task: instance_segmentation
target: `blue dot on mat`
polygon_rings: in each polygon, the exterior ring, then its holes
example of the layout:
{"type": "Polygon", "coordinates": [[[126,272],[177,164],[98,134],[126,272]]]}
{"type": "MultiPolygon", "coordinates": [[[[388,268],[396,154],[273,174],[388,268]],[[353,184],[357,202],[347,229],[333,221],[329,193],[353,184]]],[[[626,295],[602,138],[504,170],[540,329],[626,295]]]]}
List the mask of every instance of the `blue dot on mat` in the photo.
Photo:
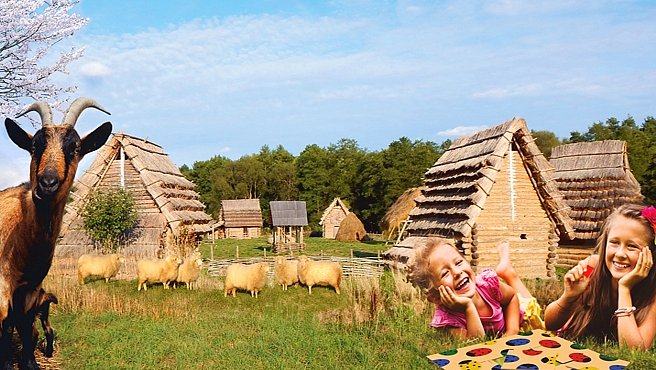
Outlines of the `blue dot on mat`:
{"type": "Polygon", "coordinates": [[[520,346],[528,343],[531,341],[528,339],[522,338],[518,338],[516,339],[512,339],[507,341],[506,344],[510,346],[520,346]]]}
{"type": "Polygon", "coordinates": [[[609,370],[624,370],[625,368],[625,366],[621,365],[611,365],[610,367],[609,365],[609,370]]]}
{"type": "Polygon", "coordinates": [[[519,361],[519,357],[514,355],[506,355],[504,361],[504,363],[510,363],[519,361]]]}
{"type": "Polygon", "coordinates": [[[520,369],[531,370],[539,370],[539,368],[537,365],[533,364],[522,364],[517,367],[518,370],[520,369]]]}
{"type": "Polygon", "coordinates": [[[445,359],[436,359],[432,362],[438,366],[443,367],[449,364],[450,362],[449,360],[445,359]]]}

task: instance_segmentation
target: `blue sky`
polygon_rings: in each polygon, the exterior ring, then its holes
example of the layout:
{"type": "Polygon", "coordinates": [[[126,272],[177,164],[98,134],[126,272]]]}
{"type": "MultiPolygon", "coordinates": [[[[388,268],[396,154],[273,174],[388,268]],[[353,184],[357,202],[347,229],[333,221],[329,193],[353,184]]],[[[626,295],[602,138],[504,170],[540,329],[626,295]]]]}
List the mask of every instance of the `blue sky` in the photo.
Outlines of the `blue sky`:
{"type": "MultiPolygon", "coordinates": [[[[355,139],[360,146],[374,152],[403,136],[437,143],[504,122],[515,116],[526,118],[530,130],[551,130],[564,139],[572,131],[585,131],[593,123],[612,117],[623,119],[630,115],[640,122],[656,112],[656,4],[638,1],[510,0],[478,1],[312,1],[208,1],[82,0],[74,10],[90,20],[87,26],[57,47],[85,47],[84,56],[69,66],[69,74],[56,77],[62,84],[79,86],[74,96],[91,96],[108,109],[116,130],[147,139],[162,146],[177,166],[221,155],[234,159],[258,152],[264,144],[272,148],[281,145],[297,156],[310,143],[326,146],[343,138],[355,139]]],[[[8,186],[27,179],[27,154],[15,150],[4,134],[0,146],[0,185],[8,186]]],[[[77,126],[82,135],[108,119],[104,114],[85,110],[77,126]]]]}

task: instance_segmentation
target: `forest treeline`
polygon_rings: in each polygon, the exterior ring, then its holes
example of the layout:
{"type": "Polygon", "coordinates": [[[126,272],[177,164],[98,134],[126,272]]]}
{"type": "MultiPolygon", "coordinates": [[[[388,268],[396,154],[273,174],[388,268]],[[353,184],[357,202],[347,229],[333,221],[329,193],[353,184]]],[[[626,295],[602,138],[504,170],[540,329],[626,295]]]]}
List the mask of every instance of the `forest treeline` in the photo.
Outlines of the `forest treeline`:
{"type": "MultiPolygon", "coordinates": [[[[268,212],[269,200],[302,200],[306,202],[310,227],[315,230],[319,229],[318,223],[325,209],[335,197],[340,197],[346,204],[363,222],[368,232],[380,232],[379,223],[390,205],[406,190],[423,184],[423,176],[451,144],[450,139],[438,144],[432,141],[412,140],[402,137],[380,151],[371,151],[360,147],[356,141],[351,139],[341,139],[338,143],[323,147],[313,144],[307,146],[297,157],[281,146],[272,149],[265,144],[257,154],[247,155],[235,160],[220,156],[215,156],[207,160],[195,162],[191,168],[185,165],[179,169],[188,179],[194,182],[207,211],[217,218],[219,213],[221,199],[259,198],[265,216],[268,212]]],[[[553,147],[566,143],[615,139],[627,141],[629,161],[634,175],[641,185],[647,201],[651,203],[656,197],[656,119],[649,117],[639,124],[630,116],[622,121],[614,118],[592,124],[585,133],[571,132],[569,139],[560,139],[551,131],[531,131],[536,143],[548,159],[553,147]]]]}

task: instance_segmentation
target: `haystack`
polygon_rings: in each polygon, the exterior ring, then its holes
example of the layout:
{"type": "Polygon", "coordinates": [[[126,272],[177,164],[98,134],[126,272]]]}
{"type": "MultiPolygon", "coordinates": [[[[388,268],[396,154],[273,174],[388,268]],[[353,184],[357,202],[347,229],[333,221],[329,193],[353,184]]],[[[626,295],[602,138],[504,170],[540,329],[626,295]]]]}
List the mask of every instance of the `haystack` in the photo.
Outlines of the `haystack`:
{"type": "Polygon", "coordinates": [[[335,240],[346,241],[361,241],[366,235],[366,231],[364,225],[356,215],[351,211],[341,222],[336,237],[335,235],[335,240]]]}
{"type": "Polygon", "coordinates": [[[550,160],[555,169],[554,178],[563,198],[571,210],[569,214],[574,230],[572,241],[561,242],[559,250],[559,265],[563,267],[572,266],[591,253],[594,243],[607,216],[617,207],[626,203],[643,203],[643,197],[640,191],[640,185],[633,175],[629,166],[626,142],[619,140],[600,141],[566,144],[554,148],[550,160]]]}
{"type": "Polygon", "coordinates": [[[403,222],[407,220],[410,212],[416,205],[415,199],[421,194],[421,191],[426,188],[423,186],[419,187],[411,188],[402,193],[390,207],[382,219],[380,224],[382,232],[384,238],[391,239],[400,231],[403,222]]]}
{"type": "Polygon", "coordinates": [[[507,239],[511,246],[511,259],[519,275],[525,278],[554,277],[558,242],[560,238],[568,238],[573,231],[568,213],[569,209],[563,200],[553,178],[553,168],[534,142],[524,120],[520,118],[515,118],[500,125],[454,141],[452,145],[425,174],[425,188],[416,200],[417,205],[410,213],[410,223],[407,228],[409,236],[386,253],[389,258],[406,259],[412,254],[407,250],[415,247],[428,237],[433,236],[453,239],[475,268],[494,268],[498,262],[497,243],[507,239]]]}

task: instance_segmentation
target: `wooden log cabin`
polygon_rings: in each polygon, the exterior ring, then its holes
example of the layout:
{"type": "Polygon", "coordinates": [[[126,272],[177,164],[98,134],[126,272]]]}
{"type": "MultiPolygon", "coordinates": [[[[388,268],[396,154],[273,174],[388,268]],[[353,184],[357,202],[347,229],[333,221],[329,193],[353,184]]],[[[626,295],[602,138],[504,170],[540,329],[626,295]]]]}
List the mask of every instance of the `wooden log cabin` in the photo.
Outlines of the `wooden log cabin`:
{"type": "Polygon", "coordinates": [[[453,239],[469,260],[475,269],[494,268],[498,262],[497,243],[507,239],[511,246],[511,261],[522,278],[554,278],[557,258],[557,246],[560,238],[566,238],[573,231],[568,209],[559,192],[553,179],[553,168],[533,141],[524,119],[515,118],[500,125],[454,141],[450,147],[425,174],[425,188],[415,200],[417,204],[410,213],[410,222],[407,228],[408,236],[385,253],[388,258],[403,262],[413,255],[413,248],[432,236],[453,239]]]}
{"type": "Polygon", "coordinates": [[[196,238],[208,232],[212,218],[204,211],[205,207],[199,200],[199,195],[194,189],[195,185],[184,177],[160,146],[143,139],[120,133],[114,135],[98,152],[97,156],[82,176],[75,182],[71,195],[71,201],[67,204],[59,240],[56,250],[56,256],[76,256],[90,251],[95,243],[84,231],[82,213],[88,195],[97,190],[122,187],[133,196],[138,216],[137,226],[131,230],[128,243],[122,252],[127,255],[146,256],[156,256],[174,250],[180,238],[192,236],[196,238]]]}
{"type": "Polygon", "coordinates": [[[597,236],[606,217],[617,207],[626,203],[643,204],[643,199],[639,184],[633,175],[629,166],[626,142],[619,140],[606,140],[602,141],[573,143],[554,147],[549,161],[555,169],[554,180],[570,210],[570,215],[574,231],[571,240],[565,240],[560,243],[558,265],[566,268],[574,266],[579,261],[592,253],[597,236]]]}
{"type": "Polygon", "coordinates": [[[261,235],[261,229],[263,225],[262,213],[260,205],[259,199],[239,199],[235,200],[222,200],[220,213],[218,223],[220,237],[225,238],[245,239],[256,238],[261,235]]]}

